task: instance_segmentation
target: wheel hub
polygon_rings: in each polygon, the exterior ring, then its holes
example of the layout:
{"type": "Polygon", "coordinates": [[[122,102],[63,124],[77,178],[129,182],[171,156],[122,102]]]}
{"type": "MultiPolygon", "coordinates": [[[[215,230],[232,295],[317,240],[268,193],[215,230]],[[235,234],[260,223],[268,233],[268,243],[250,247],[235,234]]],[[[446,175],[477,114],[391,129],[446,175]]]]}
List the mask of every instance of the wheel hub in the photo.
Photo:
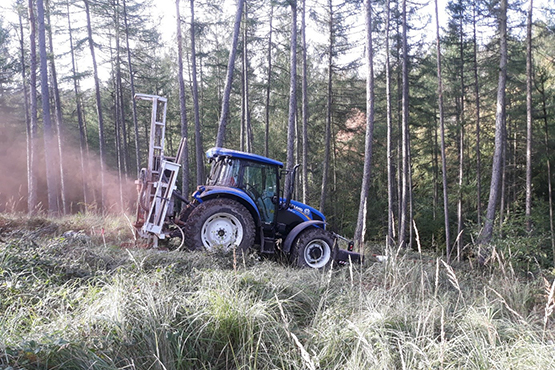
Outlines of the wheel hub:
{"type": "Polygon", "coordinates": [[[306,247],[304,251],[304,257],[306,262],[310,267],[315,268],[320,268],[325,266],[329,260],[331,256],[331,249],[328,243],[319,239],[317,239],[310,242],[306,247]]]}
{"type": "Polygon", "coordinates": [[[319,246],[314,246],[310,249],[309,254],[312,259],[316,261],[322,256],[322,251],[321,246],[317,245],[319,246]]]}
{"type": "Polygon", "coordinates": [[[201,237],[204,247],[209,251],[222,250],[226,252],[230,250],[235,246],[236,247],[240,245],[243,238],[243,229],[238,219],[234,216],[223,212],[215,214],[206,220],[201,231],[201,237]]]}

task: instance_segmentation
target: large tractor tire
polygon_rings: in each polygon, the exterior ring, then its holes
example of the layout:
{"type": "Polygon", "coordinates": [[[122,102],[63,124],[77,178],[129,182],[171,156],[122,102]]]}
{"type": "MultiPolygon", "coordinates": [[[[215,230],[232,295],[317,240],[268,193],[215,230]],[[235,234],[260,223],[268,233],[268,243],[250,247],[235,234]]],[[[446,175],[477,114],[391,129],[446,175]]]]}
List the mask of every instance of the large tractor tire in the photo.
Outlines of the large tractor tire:
{"type": "Polygon", "coordinates": [[[246,252],[254,243],[255,233],[255,227],[254,222],[250,213],[246,208],[235,200],[223,198],[219,198],[205,201],[192,210],[184,227],[184,240],[186,245],[191,249],[204,249],[210,252],[221,251],[225,253],[231,251],[235,248],[238,253],[246,252]]]}
{"type": "Polygon", "coordinates": [[[326,230],[319,228],[311,228],[302,232],[298,238],[295,244],[291,255],[293,263],[300,267],[306,267],[318,269],[324,268],[330,265],[333,259],[334,238],[332,233],[326,230]]]}

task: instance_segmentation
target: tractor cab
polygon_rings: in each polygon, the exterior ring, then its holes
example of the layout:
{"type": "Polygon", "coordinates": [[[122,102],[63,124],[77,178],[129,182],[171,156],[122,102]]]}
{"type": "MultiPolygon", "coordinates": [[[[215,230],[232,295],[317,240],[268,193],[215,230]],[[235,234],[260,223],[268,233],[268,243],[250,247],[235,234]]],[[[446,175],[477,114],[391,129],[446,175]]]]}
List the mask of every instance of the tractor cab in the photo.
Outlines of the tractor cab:
{"type": "Polygon", "coordinates": [[[226,192],[226,190],[220,188],[233,188],[238,190],[237,194],[249,203],[251,203],[245,197],[246,194],[255,205],[261,224],[268,226],[276,221],[276,214],[279,196],[279,169],[283,166],[281,162],[276,161],[263,157],[221,148],[213,148],[207,152],[207,156],[212,164],[211,170],[207,181],[205,190],[209,189],[226,192]]]}

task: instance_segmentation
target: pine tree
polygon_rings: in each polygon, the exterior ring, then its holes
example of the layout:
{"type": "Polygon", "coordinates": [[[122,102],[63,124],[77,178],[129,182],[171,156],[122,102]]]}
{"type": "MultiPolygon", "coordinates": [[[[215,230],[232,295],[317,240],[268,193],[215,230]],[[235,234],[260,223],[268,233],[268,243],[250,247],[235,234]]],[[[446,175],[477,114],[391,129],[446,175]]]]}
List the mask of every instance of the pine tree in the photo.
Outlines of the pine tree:
{"type": "Polygon", "coordinates": [[[183,74],[183,46],[181,26],[180,7],[180,0],[176,0],[177,35],[178,57],[177,55],[178,69],[179,93],[180,109],[181,137],[185,139],[184,144],[182,162],[182,193],[187,196],[189,193],[189,177],[188,154],[188,147],[187,143],[188,137],[188,128],[185,94],[185,86],[183,74]]]}
{"type": "Polygon", "coordinates": [[[360,250],[365,237],[367,205],[371,174],[374,126],[374,80],[373,57],[372,18],[372,4],[371,0],[365,0],[366,45],[366,50],[367,54],[366,59],[367,78],[366,87],[366,125],[364,166],[363,173],[357,222],[354,238],[355,244],[358,245],[360,250]]]}
{"type": "Polygon", "coordinates": [[[229,113],[230,97],[235,63],[240,26],[242,15],[244,0],[237,0],[237,8],[234,27],[232,44],[229,53],[229,58],[222,102],[218,131],[216,141],[216,147],[221,147],[224,145],[226,132],[227,122],[229,113]]]}
{"type": "MultiPolygon", "coordinates": [[[[290,65],[289,104],[287,134],[287,152],[286,169],[291,170],[293,169],[295,158],[294,159],[295,129],[295,125],[297,106],[296,96],[297,82],[297,73],[296,69],[297,65],[297,0],[288,0],[291,10],[291,23],[290,46],[290,65]]],[[[286,197],[292,197],[291,180],[291,176],[286,177],[285,185],[286,197]]]]}
{"type": "Polygon", "coordinates": [[[93,39],[92,24],[90,14],[89,0],[84,0],[87,23],[87,30],[89,47],[91,55],[95,88],[96,108],[97,114],[99,138],[100,174],[100,207],[101,213],[104,213],[104,203],[105,197],[104,193],[105,183],[104,179],[105,167],[105,151],[104,128],[104,122],[102,110],[100,86],[100,81],[98,73],[98,68],[96,60],[95,48],[93,39]]]}
{"type": "Polygon", "coordinates": [[[505,144],[506,116],[505,93],[507,74],[507,62],[508,58],[507,41],[507,0],[501,0],[500,5],[498,18],[500,41],[500,51],[499,74],[497,93],[497,102],[495,126],[495,141],[489,199],[487,208],[486,219],[479,239],[480,243],[488,243],[491,239],[493,235],[493,228],[498,202],[500,198],[502,174],[504,163],[503,153],[505,144]]]}
{"type": "Polygon", "coordinates": [[[43,132],[46,173],[48,202],[48,214],[52,216],[58,215],[59,210],[57,201],[58,185],[56,178],[56,161],[53,149],[55,148],[54,141],[54,135],[51,117],[49,96],[50,96],[49,88],[47,63],[48,59],[46,48],[46,37],[45,12],[43,0],[37,0],[37,19],[39,31],[38,36],[38,42],[40,53],[41,94],[43,125],[43,132]]]}
{"type": "Polygon", "coordinates": [[[192,85],[193,106],[195,126],[195,142],[196,164],[197,185],[203,184],[205,179],[204,170],[202,135],[202,128],[200,120],[199,93],[197,74],[196,37],[197,27],[195,19],[195,13],[194,0],[190,0],[191,26],[190,24],[191,50],[192,85]]]}

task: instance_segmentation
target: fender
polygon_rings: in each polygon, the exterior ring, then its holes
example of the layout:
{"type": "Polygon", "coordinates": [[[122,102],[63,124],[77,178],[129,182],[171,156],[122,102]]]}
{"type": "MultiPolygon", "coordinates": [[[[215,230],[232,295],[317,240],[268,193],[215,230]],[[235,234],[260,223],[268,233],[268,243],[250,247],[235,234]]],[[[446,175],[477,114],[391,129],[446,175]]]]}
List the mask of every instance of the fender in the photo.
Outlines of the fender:
{"type": "Polygon", "coordinates": [[[293,242],[294,242],[299,234],[306,229],[312,227],[318,227],[325,228],[326,222],[319,220],[309,221],[303,222],[294,227],[291,231],[287,236],[284,242],[283,247],[283,251],[286,253],[290,253],[293,242]]]}
{"type": "Polygon", "coordinates": [[[215,198],[222,195],[237,199],[238,201],[243,202],[245,206],[250,209],[251,213],[253,213],[255,224],[258,225],[260,224],[260,213],[257,206],[251,198],[243,191],[239,189],[231,187],[225,187],[215,186],[213,187],[203,187],[203,189],[199,189],[193,196],[197,201],[202,202],[209,199],[215,198]]]}

